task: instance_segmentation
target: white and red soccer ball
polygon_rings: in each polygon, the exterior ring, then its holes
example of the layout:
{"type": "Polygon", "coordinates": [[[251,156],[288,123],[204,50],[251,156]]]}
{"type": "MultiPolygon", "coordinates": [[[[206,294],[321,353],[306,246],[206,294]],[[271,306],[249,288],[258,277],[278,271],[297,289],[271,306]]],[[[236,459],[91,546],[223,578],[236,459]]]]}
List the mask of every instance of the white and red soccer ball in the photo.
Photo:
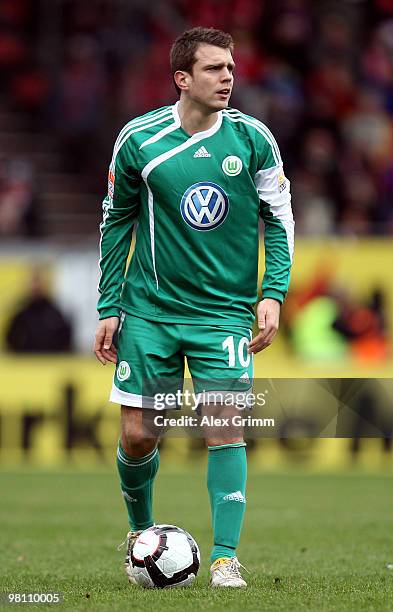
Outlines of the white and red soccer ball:
{"type": "Polygon", "coordinates": [[[147,529],[140,534],[134,544],[129,562],[131,573],[138,585],[147,588],[164,588],[189,586],[194,580],[200,567],[200,553],[197,543],[189,533],[175,525],[156,525],[147,529]]]}

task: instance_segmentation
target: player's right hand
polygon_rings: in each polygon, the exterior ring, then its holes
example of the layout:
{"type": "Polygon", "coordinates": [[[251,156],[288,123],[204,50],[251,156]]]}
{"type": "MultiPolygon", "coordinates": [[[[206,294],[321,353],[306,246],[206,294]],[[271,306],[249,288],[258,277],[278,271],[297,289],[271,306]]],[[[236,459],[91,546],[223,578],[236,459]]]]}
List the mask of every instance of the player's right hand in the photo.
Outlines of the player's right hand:
{"type": "Polygon", "coordinates": [[[95,336],[95,340],[93,350],[98,360],[104,365],[106,365],[107,361],[117,364],[117,350],[113,343],[113,337],[119,325],[119,317],[108,317],[108,318],[100,320],[98,324],[95,336]]]}

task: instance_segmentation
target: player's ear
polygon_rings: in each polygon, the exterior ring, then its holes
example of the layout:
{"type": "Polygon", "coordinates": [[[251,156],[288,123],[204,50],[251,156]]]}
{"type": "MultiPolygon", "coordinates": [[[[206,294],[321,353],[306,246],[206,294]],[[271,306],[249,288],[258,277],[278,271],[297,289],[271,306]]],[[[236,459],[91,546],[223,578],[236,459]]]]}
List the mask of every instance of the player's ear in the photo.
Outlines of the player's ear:
{"type": "Polygon", "coordinates": [[[181,91],[188,91],[190,83],[190,75],[188,72],[179,70],[174,73],[174,80],[176,84],[181,91]]]}

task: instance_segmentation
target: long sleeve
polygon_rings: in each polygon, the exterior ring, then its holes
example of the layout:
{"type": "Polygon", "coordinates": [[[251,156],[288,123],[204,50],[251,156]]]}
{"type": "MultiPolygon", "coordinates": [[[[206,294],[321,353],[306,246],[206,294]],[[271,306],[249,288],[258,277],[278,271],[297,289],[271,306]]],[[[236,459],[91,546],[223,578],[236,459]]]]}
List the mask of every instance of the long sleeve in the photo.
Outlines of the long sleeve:
{"type": "Polygon", "coordinates": [[[108,192],[103,202],[103,220],[100,226],[101,235],[100,248],[100,266],[101,274],[98,289],[100,295],[97,307],[100,319],[120,315],[120,302],[122,287],[124,280],[127,260],[130,248],[133,228],[139,212],[139,202],[140,178],[137,171],[131,143],[127,141],[119,150],[119,138],[116,142],[109,171],[108,182],[108,192]]]}
{"type": "Polygon", "coordinates": [[[262,298],[272,297],[282,303],[285,298],[288,289],[294,248],[294,221],[291,206],[290,181],[285,177],[280,156],[276,158],[276,165],[257,171],[255,178],[255,182],[260,199],[260,215],[263,219],[265,227],[265,272],[262,284],[262,298]]]}

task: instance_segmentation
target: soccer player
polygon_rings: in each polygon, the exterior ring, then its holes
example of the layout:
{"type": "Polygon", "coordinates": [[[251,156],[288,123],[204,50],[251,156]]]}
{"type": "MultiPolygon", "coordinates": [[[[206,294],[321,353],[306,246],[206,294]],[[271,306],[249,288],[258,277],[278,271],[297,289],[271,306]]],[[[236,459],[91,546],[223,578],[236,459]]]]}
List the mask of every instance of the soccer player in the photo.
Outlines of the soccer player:
{"type": "MultiPolygon", "coordinates": [[[[100,319],[96,334],[94,352],[101,363],[117,363],[110,400],[121,404],[121,433],[117,453],[117,463],[130,526],[125,567],[130,581],[134,582],[129,561],[133,545],[140,531],[153,525],[152,488],[159,465],[158,439],[147,426],[155,412],[151,390],[147,391],[145,380],[183,379],[185,356],[195,385],[199,380],[239,381],[237,390],[252,386],[252,356],[270,345],[278,329],[280,309],[288,288],[293,248],[293,221],[288,178],[284,175],[279,149],[269,129],[260,121],[228,106],[234,80],[233,40],[229,34],[214,29],[198,27],[184,32],[174,43],[170,53],[171,69],[179,101],[132,120],[118,133],[109,170],[108,193],[103,204],[98,312],[100,319]],[[261,215],[265,228],[265,272],[262,285],[262,299],[257,308],[259,332],[252,340],[252,327],[257,296],[258,220],[261,215]],[[127,270],[132,228],[138,222],[135,250],[127,270]],[[115,331],[118,335],[117,347],[113,340],[115,331]]],[[[211,557],[211,587],[246,587],[236,555],[244,515],[247,471],[245,444],[241,434],[226,435],[218,430],[207,433],[208,459],[207,482],[211,505],[214,541],[211,557]]]]}

